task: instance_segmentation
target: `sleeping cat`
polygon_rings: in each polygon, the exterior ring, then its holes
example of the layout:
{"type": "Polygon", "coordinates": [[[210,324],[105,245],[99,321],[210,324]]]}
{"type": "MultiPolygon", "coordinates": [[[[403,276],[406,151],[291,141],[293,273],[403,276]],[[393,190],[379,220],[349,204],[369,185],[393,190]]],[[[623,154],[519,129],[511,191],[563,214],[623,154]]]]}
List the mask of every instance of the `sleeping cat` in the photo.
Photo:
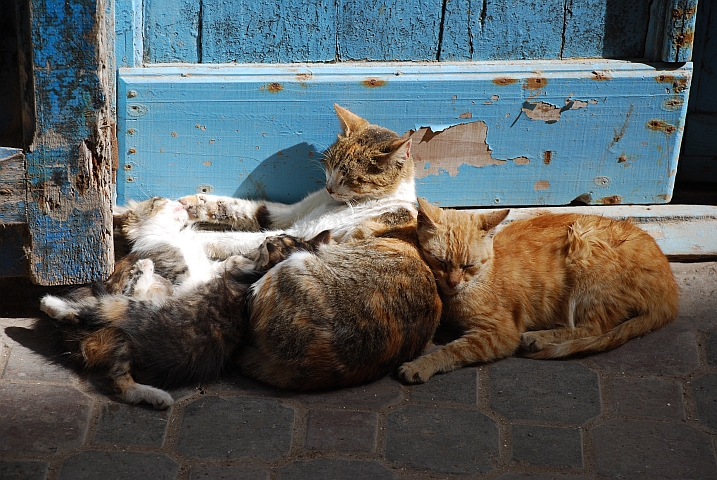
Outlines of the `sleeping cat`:
{"type": "MultiPolygon", "coordinates": [[[[103,372],[108,378],[112,390],[124,401],[130,403],[148,402],[158,408],[168,408],[173,402],[171,395],[160,388],[172,388],[215,380],[234,358],[244,338],[246,326],[246,294],[249,286],[267,270],[297,250],[313,251],[320,245],[330,242],[330,232],[323,232],[309,242],[286,236],[268,238],[256,254],[256,262],[240,256],[234,256],[225,261],[215,277],[203,283],[195,283],[191,289],[183,286],[176,290],[163,277],[152,298],[146,299],[139,293],[132,297],[107,293],[99,283],[93,292],[86,288],[78,289],[66,299],[48,295],[41,300],[41,309],[55,320],[59,337],[75,361],[83,368],[103,372]]],[[[126,279],[125,288],[141,290],[157,281],[153,261],[142,258],[132,268],[142,273],[126,279]]]]}
{"type": "Polygon", "coordinates": [[[153,287],[159,289],[161,299],[161,291],[169,286],[190,289],[219,275],[222,269],[220,262],[209,259],[197,239],[197,232],[193,229],[186,211],[179,202],[159,197],[154,197],[140,202],[131,201],[127,207],[116,209],[120,212],[115,221],[121,225],[122,232],[131,245],[131,252],[116,263],[114,272],[105,284],[108,292],[129,295],[137,295],[132,289],[138,284],[130,278],[142,273],[142,269],[138,268],[137,262],[142,259],[151,259],[155,270],[154,282],[146,282],[150,289],[141,288],[139,293],[151,296],[153,287]]]}
{"type": "Polygon", "coordinates": [[[326,244],[315,250],[296,253],[272,269],[253,285],[249,302],[248,343],[240,354],[241,372],[248,376],[280,388],[296,390],[312,390],[352,386],[377,379],[395,370],[399,365],[418,356],[430,342],[440,319],[441,305],[433,276],[418,251],[414,217],[409,214],[381,218],[357,227],[352,239],[336,244],[326,244]]]}
{"type": "Polygon", "coordinates": [[[202,232],[198,237],[212,258],[223,259],[235,254],[245,254],[257,248],[266,237],[283,233],[302,238],[311,238],[324,230],[331,230],[334,240],[341,242],[348,238],[357,226],[366,220],[399,211],[411,211],[415,217],[415,198],[414,165],[410,154],[411,140],[399,137],[395,132],[373,124],[335,104],[342,131],[337,140],[324,154],[323,161],[326,173],[326,187],[311,194],[299,202],[290,205],[273,202],[250,200],[208,195],[193,195],[180,199],[194,221],[207,223],[224,224],[241,231],[219,232],[202,232]]]}
{"type": "Polygon", "coordinates": [[[464,332],[461,337],[424,356],[401,366],[398,375],[409,383],[425,383],[434,373],[450,371],[475,362],[486,362],[510,355],[520,348],[524,356],[543,359],[598,352],[614,348],[635,337],[656,329],[672,321],[677,314],[678,292],[668,261],[651,236],[629,222],[590,215],[568,214],[547,214],[512,222],[494,236],[494,228],[508,215],[508,209],[485,214],[438,208],[419,198],[418,237],[423,254],[434,273],[444,306],[443,321],[454,325],[464,332]]]}

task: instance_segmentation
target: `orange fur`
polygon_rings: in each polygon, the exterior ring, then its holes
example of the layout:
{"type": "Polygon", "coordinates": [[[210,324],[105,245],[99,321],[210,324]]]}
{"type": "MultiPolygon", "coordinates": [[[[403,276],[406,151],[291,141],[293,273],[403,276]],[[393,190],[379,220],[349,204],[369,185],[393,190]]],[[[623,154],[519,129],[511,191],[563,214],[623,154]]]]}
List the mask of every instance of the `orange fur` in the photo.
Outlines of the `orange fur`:
{"type": "Polygon", "coordinates": [[[507,210],[487,214],[442,210],[419,199],[418,236],[424,256],[434,273],[444,305],[442,321],[456,325],[466,332],[463,336],[433,352],[401,367],[399,373],[407,382],[423,382],[436,372],[448,371],[476,362],[485,362],[513,354],[519,347],[524,355],[533,358],[556,358],[601,351],[617,347],[632,338],[658,328],[673,320],[677,313],[678,291],[667,259],[650,236],[629,222],[588,215],[566,214],[561,215],[547,214],[513,222],[494,235],[494,228],[508,214],[507,210]]]}

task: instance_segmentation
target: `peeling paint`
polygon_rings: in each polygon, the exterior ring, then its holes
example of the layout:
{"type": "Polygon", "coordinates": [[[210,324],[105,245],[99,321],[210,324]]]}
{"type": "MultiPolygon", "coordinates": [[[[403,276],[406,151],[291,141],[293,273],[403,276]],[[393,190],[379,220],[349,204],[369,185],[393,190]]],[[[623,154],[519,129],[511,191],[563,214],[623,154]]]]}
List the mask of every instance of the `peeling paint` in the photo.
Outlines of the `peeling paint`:
{"type": "Polygon", "coordinates": [[[598,176],[593,179],[593,183],[597,186],[602,188],[606,188],[610,185],[612,181],[609,177],[605,176],[598,176]]]}
{"type": "Polygon", "coordinates": [[[173,131],[172,133],[171,131],[171,136],[175,138],[178,137],[178,133],[173,131]]]}
{"type": "Polygon", "coordinates": [[[523,88],[529,90],[539,90],[544,88],[548,84],[548,80],[546,78],[538,77],[530,77],[525,80],[523,84],[523,88]]]}
{"type": "Polygon", "coordinates": [[[614,195],[610,196],[607,196],[600,199],[595,203],[597,203],[605,205],[617,205],[622,203],[622,197],[619,195],[614,195]]]}
{"type": "Polygon", "coordinates": [[[653,119],[648,121],[646,125],[648,129],[657,131],[661,131],[668,135],[674,133],[677,129],[677,127],[662,120],[657,119],[653,119]]]}
{"type": "Polygon", "coordinates": [[[626,115],[625,121],[619,131],[615,131],[615,134],[608,148],[609,149],[611,148],[622,139],[627,129],[629,121],[634,109],[634,104],[631,104],[626,115]]]}
{"type": "Polygon", "coordinates": [[[586,108],[589,103],[585,101],[566,99],[565,104],[566,105],[561,108],[546,102],[533,102],[525,101],[522,106],[521,111],[526,114],[527,117],[533,120],[542,120],[549,124],[559,122],[561,115],[564,111],[586,108]]]}
{"type": "Polygon", "coordinates": [[[384,86],[388,83],[388,81],[376,78],[367,78],[361,82],[363,85],[369,88],[383,87],[384,86]]]}
{"type": "Polygon", "coordinates": [[[506,86],[518,83],[518,79],[511,78],[505,77],[500,77],[492,80],[493,83],[499,86],[506,86]]]}
{"type": "Polygon", "coordinates": [[[272,94],[277,93],[283,90],[284,88],[282,84],[277,82],[272,82],[260,87],[260,90],[265,90],[272,94]]]}
{"type": "Polygon", "coordinates": [[[545,180],[539,180],[535,182],[534,186],[534,190],[539,191],[537,190],[542,190],[549,189],[550,185],[549,181],[545,180]]]}
{"type": "Polygon", "coordinates": [[[451,176],[457,176],[460,165],[468,165],[479,167],[504,164],[506,160],[499,160],[492,157],[492,152],[487,143],[487,125],[481,121],[450,126],[442,130],[435,130],[430,127],[422,127],[409,133],[413,141],[411,150],[416,166],[416,177],[421,178],[431,175],[438,175],[442,172],[446,172],[451,176]]]}
{"type": "Polygon", "coordinates": [[[543,162],[545,165],[549,165],[551,163],[552,159],[552,151],[548,150],[543,153],[543,162]]]}
{"type": "Polygon", "coordinates": [[[518,165],[528,165],[530,162],[529,158],[528,158],[524,156],[520,156],[512,159],[513,162],[518,165]]]}
{"type": "Polygon", "coordinates": [[[472,113],[470,112],[464,112],[458,116],[458,118],[463,119],[467,119],[472,118],[472,113]]]}
{"type": "Polygon", "coordinates": [[[684,104],[684,99],[678,96],[674,96],[663,101],[662,106],[663,109],[669,111],[675,111],[681,109],[684,104]]]}
{"type": "Polygon", "coordinates": [[[593,80],[598,81],[605,81],[612,80],[612,77],[609,72],[605,71],[593,71],[591,72],[592,78],[593,80]]]}

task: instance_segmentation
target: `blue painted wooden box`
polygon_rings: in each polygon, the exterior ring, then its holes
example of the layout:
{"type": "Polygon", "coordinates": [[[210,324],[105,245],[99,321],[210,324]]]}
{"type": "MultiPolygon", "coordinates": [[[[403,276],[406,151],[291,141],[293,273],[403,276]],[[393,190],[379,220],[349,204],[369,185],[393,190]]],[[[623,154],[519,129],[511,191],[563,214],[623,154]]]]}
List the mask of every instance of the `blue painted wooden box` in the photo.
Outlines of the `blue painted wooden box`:
{"type": "Polygon", "coordinates": [[[0,240],[0,275],[26,274],[41,284],[81,283],[106,277],[113,269],[112,204],[159,194],[174,197],[198,191],[292,201],[321,186],[320,152],[333,141],[339,128],[331,107],[336,102],[374,122],[415,137],[413,154],[418,164],[418,193],[441,205],[479,206],[589,204],[649,204],[669,202],[672,193],[692,73],[691,50],[697,0],[543,0],[449,0],[400,1],[290,0],[286,2],[174,0],[32,0],[28,3],[3,1],[14,8],[18,55],[22,129],[16,149],[0,151],[0,219],[7,233],[0,240]]]}

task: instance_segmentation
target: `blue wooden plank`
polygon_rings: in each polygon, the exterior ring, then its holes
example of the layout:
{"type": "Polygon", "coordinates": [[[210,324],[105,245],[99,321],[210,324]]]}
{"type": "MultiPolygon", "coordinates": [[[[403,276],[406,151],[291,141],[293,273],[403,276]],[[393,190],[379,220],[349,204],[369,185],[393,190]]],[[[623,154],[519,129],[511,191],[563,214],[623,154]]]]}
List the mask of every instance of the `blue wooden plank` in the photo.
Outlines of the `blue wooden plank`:
{"type": "Polygon", "coordinates": [[[397,0],[339,0],[338,5],[338,30],[337,34],[338,56],[340,60],[370,60],[383,61],[420,60],[436,60],[438,55],[438,46],[443,2],[439,0],[422,0],[411,2],[401,2],[397,0]]]}
{"type": "Polygon", "coordinates": [[[194,63],[201,62],[200,41],[200,7],[203,3],[199,0],[144,0],[144,14],[143,25],[145,30],[144,45],[144,57],[148,63],[194,63]]]}
{"type": "Polygon", "coordinates": [[[114,42],[107,34],[104,4],[93,0],[32,0],[31,5],[31,35],[34,48],[32,71],[34,76],[36,121],[34,142],[27,153],[26,181],[28,190],[26,210],[29,235],[28,258],[31,279],[37,283],[48,285],[88,282],[106,277],[113,269],[113,248],[111,230],[111,137],[113,128],[111,115],[112,95],[110,79],[106,75],[115,68],[105,49],[114,42]]]}
{"type": "Polygon", "coordinates": [[[650,8],[651,0],[632,0],[628,2],[617,2],[609,0],[582,0],[566,2],[566,15],[564,36],[561,57],[565,59],[572,58],[643,58],[648,27],[650,19],[650,8]]]}
{"type": "Polygon", "coordinates": [[[441,46],[441,60],[457,60],[461,59],[486,60],[560,59],[564,25],[564,0],[536,0],[532,1],[518,0],[503,1],[491,0],[460,0],[447,2],[441,46]]]}
{"type": "Polygon", "coordinates": [[[115,25],[114,29],[115,33],[115,47],[116,63],[118,67],[137,67],[143,65],[144,45],[144,33],[143,22],[144,18],[143,7],[143,0],[115,0],[115,25]]]}
{"type": "Polygon", "coordinates": [[[662,57],[662,61],[669,62],[683,62],[691,60],[694,38],[697,4],[698,0],[670,0],[667,7],[667,11],[663,42],[662,57]]]}
{"type": "Polygon", "coordinates": [[[202,26],[201,47],[203,63],[247,62],[264,63],[303,62],[319,62],[336,60],[336,5],[334,0],[320,0],[309,2],[301,0],[284,1],[269,5],[251,0],[238,1],[206,2],[202,4],[202,26]]]}
{"type": "Polygon", "coordinates": [[[414,148],[420,194],[443,205],[564,205],[579,197],[589,203],[665,203],[671,198],[684,119],[691,67],[689,63],[677,68],[618,61],[527,62],[429,63],[266,66],[146,68],[120,70],[119,95],[124,101],[119,110],[120,144],[120,167],[117,179],[118,203],[154,195],[176,197],[199,191],[228,195],[263,197],[281,201],[295,201],[324,183],[317,155],[334,141],[338,129],[332,105],[336,102],[377,123],[402,133],[430,125],[436,133],[430,146],[452,139],[475,149],[475,158],[431,158],[419,141],[414,148]]]}

